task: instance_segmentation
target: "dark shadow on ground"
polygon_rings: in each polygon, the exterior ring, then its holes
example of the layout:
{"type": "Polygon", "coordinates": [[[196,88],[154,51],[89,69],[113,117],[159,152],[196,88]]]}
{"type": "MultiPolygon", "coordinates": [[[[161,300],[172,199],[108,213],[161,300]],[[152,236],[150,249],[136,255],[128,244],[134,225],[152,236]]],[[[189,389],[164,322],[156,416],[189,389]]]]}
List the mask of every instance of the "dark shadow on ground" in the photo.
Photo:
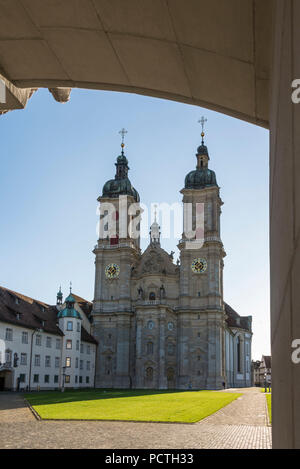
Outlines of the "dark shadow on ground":
{"type": "MultiPolygon", "coordinates": [[[[103,389],[94,389],[92,390],[89,389],[85,390],[65,390],[64,392],[58,391],[43,391],[28,393],[26,393],[24,397],[29,401],[31,405],[45,405],[63,403],[80,401],[109,399],[118,398],[125,398],[138,396],[142,396],[188,392],[184,390],[147,390],[103,389]]],[[[187,391],[191,393],[196,391],[187,391]]]]}
{"type": "Polygon", "coordinates": [[[19,393],[15,392],[1,392],[0,395],[0,418],[1,416],[1,411],[11,410],[16,409],[27,407],[26,403],[24,401],[24,394],[19,393]]]}

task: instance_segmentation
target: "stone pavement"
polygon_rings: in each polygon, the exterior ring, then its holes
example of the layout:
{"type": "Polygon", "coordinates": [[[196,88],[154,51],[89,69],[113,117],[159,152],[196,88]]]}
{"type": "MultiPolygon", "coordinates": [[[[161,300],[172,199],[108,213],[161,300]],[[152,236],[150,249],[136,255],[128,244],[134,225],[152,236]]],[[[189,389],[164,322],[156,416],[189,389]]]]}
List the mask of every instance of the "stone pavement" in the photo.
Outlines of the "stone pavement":
{"type": "Polygon", "coordinates": [[[0,448],[53,448],[57,449],[72,448],[141,449],[157,449],[161,448],[168,449],[251,448],[271,448],[271,429],[267,424],[267,414],[265,395],[256,388],[220,391],[221,392],[243,392],[243,396],[219,411],[196,424],[175,424],[91,421],[37,421],[25,404],[21,394],[0,394],[0,448]]]}

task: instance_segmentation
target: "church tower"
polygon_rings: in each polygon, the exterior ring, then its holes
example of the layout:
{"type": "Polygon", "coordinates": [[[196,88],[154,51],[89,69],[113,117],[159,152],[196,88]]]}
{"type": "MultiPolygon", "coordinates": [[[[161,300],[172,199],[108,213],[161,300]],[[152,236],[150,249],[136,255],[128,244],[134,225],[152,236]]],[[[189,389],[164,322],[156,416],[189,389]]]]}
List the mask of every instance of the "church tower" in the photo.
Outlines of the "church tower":
{"type": "Polygon", "coordinates": [[[224,337],[225,317],[223,297],[223,260],[225,254],[220,236],[220,218],[222,202],[220,196],[215,173],[208,166],[210,158],[207,147],[204,143],[204,133],[203,128],[205,121],[203,117],[200,122],[202,126],[202,141],[196,152],[197,164],[196,169],[187,174],[185,181],[185,187],[180,191],[183,195],[184,215],[184,232],[178,246],[180,253],[180,274],[179,297],[178,326],[179,330],[178,345],[178,383],[180,388],[186,388],[188,384],[190,388],[215,389],[221,388],[224,380],[224,337]]]}
{"type": "Polygon", "coordinates": [[[95,255],[95,286],[93,311],[94,329],[94,334],[99,342],[97,362],[96,387],[112,387],[127,388],[131,387],[130,368],[130,334],[132,318],[131,291],[131,274],[132,268],[140,256],[139,215],[139,195],[132,185],[128,177],[128,161],[124,153],[124,137],[127,132],[123,128],[121,132],[122,137],[121,152],[115,164],[116,168],[115,178],[105,183],[103,188],[102,195],[97,199],[100,203],[100,215],[99,238],[98,243],[93,251],[95,255]]]}

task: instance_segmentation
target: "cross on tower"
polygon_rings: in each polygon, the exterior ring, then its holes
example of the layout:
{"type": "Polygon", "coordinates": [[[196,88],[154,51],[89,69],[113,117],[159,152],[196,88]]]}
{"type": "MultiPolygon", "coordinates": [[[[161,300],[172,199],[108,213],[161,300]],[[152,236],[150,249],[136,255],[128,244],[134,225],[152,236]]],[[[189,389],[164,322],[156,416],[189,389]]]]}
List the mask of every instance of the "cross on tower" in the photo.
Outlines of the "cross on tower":
{"type": "Polygon", "coordinates": [[[121,142],[122,153],[123,155],[123,150],[125,145],[124,143],[124,139],[125,135],[129,132],[124,128],[122,128],[119,132],[119,133],[122,137],[122,144],[121,142]]]}
{"type": "Polygon", "coordinates": [[[205,134],[204,131],[204,126],[207,121],[207,119],[202,116],[201,119],[198,120],[198,123],[200,123],[202,127],[201,138],[202,136],[202,144],[204,144],[204,140],[203,139],[205,134]]]}

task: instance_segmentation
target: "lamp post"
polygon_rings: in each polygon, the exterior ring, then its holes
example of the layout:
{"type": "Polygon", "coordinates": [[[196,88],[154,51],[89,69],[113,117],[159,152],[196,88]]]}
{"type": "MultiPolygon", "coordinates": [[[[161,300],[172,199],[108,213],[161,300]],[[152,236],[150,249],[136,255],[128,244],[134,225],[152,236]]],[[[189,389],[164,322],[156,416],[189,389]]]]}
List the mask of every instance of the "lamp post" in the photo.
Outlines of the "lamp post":
{"type": "Polygon", "coordinates": [[[64,392],[65,388],[64,387],[65,379],[65,375],[66,367],[64,367],[66,366],[62,367],[63,374],[62,375],[62,385],[61,392],[64,392]]]}
{"type": "Polygon", "coordinates": [[[264,374],[264,379],[265,393],[267,392],[267,383],[266,378],[267,374],[265,372],[264,374]]]}

